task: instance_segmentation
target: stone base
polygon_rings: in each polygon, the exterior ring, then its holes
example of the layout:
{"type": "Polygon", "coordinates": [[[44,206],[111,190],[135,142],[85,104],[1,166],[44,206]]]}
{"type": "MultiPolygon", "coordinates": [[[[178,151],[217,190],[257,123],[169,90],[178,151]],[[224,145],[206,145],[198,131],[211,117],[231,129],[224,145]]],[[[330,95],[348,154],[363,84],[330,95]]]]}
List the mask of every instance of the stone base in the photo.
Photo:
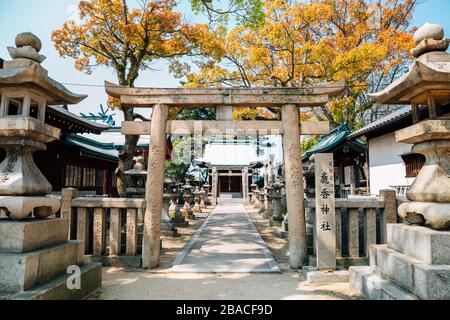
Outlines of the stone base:
{"type": "Polygon", "coordinates": [[[175,226],[187,226],[189,225],[189,221],[186,221],[184,217],[174,217],[176,218],[172,218],[172,224],[173,222],[175,226]]]}
{"type": "Polygon", "coordinates": [[[399,208],[399,215],[408,223],[422,225],[429,223],[433,228],[441,230],[450,229],[450,203],[437,203],[415,202],[406,202],[401,204],[399,208]]]}
{"type": "Polygon", "coordinates": [[[372,300],[417,300],[418,298],[392,283],[391,282],[372,272],[370,267],[364,266],[350,267],[350,285],[353,291],[367,299],[372,300]]]}
{"type": "Polygon", "coordinates": [[[161,232],[161,236],[168,237],[177,237],[178,235],[178,234],[177,230],[162,230],[161,232]]]}
{"type": "Polygon", "coordinates": [[[440,265],[445,264],[450,265],[450,231],[437,231],[429,228],[417,226],[413,226],[401,224],[389,224],[387,227],[387,235],[388,247],[428,264],[440,265]]]}
{"type": "Polygon", "coordinates": [[[194,214],[198,213],[202,213],[202,209],[198,206],[199,207],[195,207],[193,208],[193,212],[194,214]]]}
{"type": "Polygon", "coordinates": [[[24,253],[67,241],[68,237],[68,221],[61,219],[44,219],[40,220],[36,219],[31,219],[28,221],[12,221],[9,219],[0,219],[0,252],[5,253],[24,253]]]}
{"type": "Polygon", "coordinates": [[[276,236],[281,239],[288,239],[289,237],[289,232],[287,231],[281,230],[277,230],[276,232],[276,236]]]}
{"type": "Polygon", "coordinates": [[[25,291],[30,289],[37,285],[47,282],[66,273],[68,267],[75,265],[82,265],[84,261],[84,249],[83,242],[79,241],[70,241],[65,243],[27,253],[20,254],[6,253],[0,253],[0,282],[0,290],[11,293],[25,291]]]}
{"type": "Polygon", "coordinates": [[[269,227],[281,227],[284,219],[283,217],[274,217],[272,216],[269,221],[269,227]]]}
{"type": "Polygon", "coordinates": [[[179,234],[178,233],[173,223],[162,223],[161,226],[161,234],[162,236],[171,237],[175,237],[179,234]]]}
{"type": "Polygon", "coordinates": [[[343,270],[336,270],[332,271],[320,270],[314,267],[303,267],[303,272],[305,277],[310,284],[326,283],[345,283],[349,282],[350,276],[349,271],[343,270]]]}
{"type": "MultiPolygon", "coordinates": [[[[450,300],[450,264],[448,264],[450,253],[448,232],[438,232],[429,228],[409,226],[400,224],[388,225],[388,245],[375,245],[370,248],[370,268],[351,268],[352,278],[351,284],[353,289],[369,298],[373,297],[378,298],[389,297],[394,295],[387,295],[379,286],[385,287],[392,291],[392,288],[397,288],[411,296],[427,300],[450,300]],[[378,287],[371,291],[367,289],[369,285],[373,287],[376,283],[378,287]]],[[[399,297],[408,298],[404,294],[399,297]]]]}
{"type": "Polygon", "coordinates": [[[101,287],[102,275],[102,268],[101,264],[93,263],[89,263],[81,267],[81,290],[69,290],[67,287],[68,274],[64,274],[57,278],[35,287],[30,291],[11,294],[0,292],[0,300],[78,300],[86,298],[88,295],[101,287]]]}
{"type": "Polygon", "coordinates": [[[60,208],[61,200],[51,197],[14,196],[0,196],[0,208],[6,208],[6,214],[12,219],[19,220],[23,220],[29,218],[30,214],[34,214],[35,217],[41,218],[45,218],[56,214],[60,208]]]}
{"type": "Polygon", "coordinates": [[[271,220],[271,219],[273,215],[273,213],[266,211],[264,211],[263,215],[262,213],[263,218],[265,218],[271,220]]]}
{"type": "Polygon", "coordinates": [[[390,280],[397,285],[421,299],[428,300],[450,300],[450,265],[429,265],[385,246],[375,246],[371,253],[371,260],[375,260],[376,264],[371,266],[373,271],[385,278],[390,280]]]}

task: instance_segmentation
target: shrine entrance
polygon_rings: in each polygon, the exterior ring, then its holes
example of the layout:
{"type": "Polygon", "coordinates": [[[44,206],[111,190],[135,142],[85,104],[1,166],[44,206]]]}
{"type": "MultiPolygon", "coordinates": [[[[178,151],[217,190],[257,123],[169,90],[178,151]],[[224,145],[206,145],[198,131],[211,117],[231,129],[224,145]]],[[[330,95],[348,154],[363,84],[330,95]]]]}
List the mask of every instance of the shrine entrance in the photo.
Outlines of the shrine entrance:
{"type": "Polygon", "coordinates": [[[243,198],[243,192],[242,179],[238,176],[233,176],[230,175],[226,176],[220,176],[219,179],[219,188],[218,193],[220,198],[221,193],[222,194],[240,194],[243,198]]]}
{"type": "MultiPolygon", "coordinates": [[[[193,136],[201,139],[205,136],[253,136],[282,135],[286,177],[287,206],[289,214],[289,252],[291,268],[297,269],[305,263],[307,255],[306,240],[306,227],[304,209],[304,193],[300,135],[322,135],[330,133],[330,124],[326,122],[300,122],[300,109],[307,107],[313,108],[326,105],[331,98],[345,92],[345,82],[334,83],[330,86],[299,88],[227,89],[150,89],[122,87],[106,82],[106,91],[110,96],[120,99],[123,109],[128,106],[153,109],[151,122],[123,122],[122,133],[128,135],[150,135],[149,161],[146,194],[146,209],[144,223],[142,262],[144,268],[155,268],[159,267],[161,228],[161,212],[163,204],[164,166],[167,135],[178,136],[193,136]],[[269,107],[281,109],[282,121],[231,121],[232,107],[269,107]],[[218,121],[168,121],[169,108],[177,107],[190,108],[217,108],[218,121]]],[[[216,198],[219,182],[218,171],[213,169],[214,173],[212,177],[213,198],[216,198]]],[[[244,193],[249,189],[248,182],[245,178],[242,181],[244,193]]],[[[248,177],[248,168],[244,168],[243,177],[248,177]]]]}

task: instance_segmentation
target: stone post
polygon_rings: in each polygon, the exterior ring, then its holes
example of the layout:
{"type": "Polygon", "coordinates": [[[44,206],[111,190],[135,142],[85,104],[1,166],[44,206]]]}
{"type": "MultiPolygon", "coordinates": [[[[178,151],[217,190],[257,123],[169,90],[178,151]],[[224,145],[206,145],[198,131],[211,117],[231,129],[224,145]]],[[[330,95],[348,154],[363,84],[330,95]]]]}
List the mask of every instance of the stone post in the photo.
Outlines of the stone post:
{"type": "Polygon", "coordinates": [[[201,209],[205,209],[206,208],[205,199],[207,193],[204,188],[203,186],[200,190],[200,207],[201,209]]]}
{"type": "Polygon", "coordinates": [[[68,236],[68,240],[72,239],[71,231],[72,229],[72,200],[76,197],[77,193],[77,189],[73,188],[64,188],[66,189],[62,189],[61,202],[61,210],[60,208],[61,215],[61,219],[64,219],[68,221],[68,229],[69,231],[68,236]]]}
{"type": "Polygon", "coordinates": [[[253,208],[254,207],[256,209],[260,209],[262,205],[260,199],[260,193],[261,193],[257,186],[256,186],[254,190],[253,196],[254,200],[253,208]]]}
{"type": "Polygon", "coordinates": [[[250,204],[249,197],[249,191],[248,189],[249,185],[248,183],[249,171],[248,167],[245,167],[242,172],[243,195],[243,199],[244,205],[248,205],[250,204]]]}
{"type": "Polygon", "coordinates": [[[262,193],[260,190],[259,198],[260,196],[260,201],[261,205],[259,210],[258,213],[263,215],[266,210],[266,201],[267,197],[266,194],[266,190],[263,189],[262,193]]]}
{"type": "Polygon", "coordinates": [[[250,185],[251,191],[250,203],[253,207],[255,204],[255,196],[256,190],[258,186],[254,183],[250,185]]]}
{"type": "Polygon", "coordinates": [[[282,211],[281,199],[282,195],[281,193],[281,189],[283,185],[279,182],[275,182],[273,186],[273,214],[271,218],[271,225],[274,226],[281,226],[283,220],[282,211]]]}
{"type": "Polygon", "coordinates": [[[216,120],[228,121],[232,121],[233,119],[233,106],[218,106],[216,109],[216,120]]]}
{"type": "Polygon", "coordinates": [[[219,181],[218,176],[218,172],[216,167],[213,167],[212,170],[212,188],[211,205],[214,207],[218,206],[217,205],[217,201],[218,185],[219,181]]]}
{"type": "Polygon", "coordinates": [[[320,270],[336,269],[336,230],[335,207],[335,192],[334,173],[333,154],[318,154],[314,155],[315,169],[316,208],[315,223],[316,234],[315,241],[317,260],[317,269],[320,270]]]}
{"type": "Polygon", "coordinates": [[[159,267],[161,229],[161,212],[163,205],[164,173],[164,164],[166,148],[166,125],[168,114],[168,107],[165,105],[155,105],[153,109],[153,113],[152,117],[148,167],[148,171],[146,193],[146,211],[144,221],[143,250],[142,251],[142,264],[143,268],[148,268],[153,269],[159,267]]]}
{"type": "Polygon", "coordinates": [[[265,193],[267,202],[267,207],[263,215],[263,217],[267,218],[270,220],[271,220],[273,215],[274,215],[274,191],[272,186],[268,186],[266,189],[265,193]]]}
{"type": "Polygon", "coordinates": [[[199,187],[196,187],[194,194],[193,192],[194,198],[194,205],[193,212],[196,213],[202,213],[202,210],[200,205],[201,197],[201,193],[199,187]]]}
{"type": "Polygon", "coordinates": [[[169,215],[172,219],[172,221],[176,224],[182,224],[180,225],[186,224],[186,222],[181,212],[181,209],[179,203],[180,191],[179,186],[181,186],[177,183],[172,185],[170,195],[171,193],[171,203],[169,209],[169,215]]]}
{"type": "Polygon", "coordinates": [[[169,237],[175,237],[177,234],[177,230],[174,225],[174,223],[171,219],[169,215],[169,210],[172,197],[172,188],[174,184],[173,180],[169,178],[166,178],[164,184],[163,202],[163,206],[161,212],[161,231],[162,229],[161,235],[169,237]]]}
{"type": "Polygon", "coordinates": [[[191,208],[192,191],[193,187],[190,185],[189,181],[186,181],[186,185],[182,187],[184,191],[183,197],[184,201],[184,205],[182,210],[183,216],[184,216],[186,220],[193,219],[195,219],[193,212],[191,208]]]}
{"type": "Polygon", "coordinates": [[[204,199],[205,207],[211,206],[210,192],[210,188],[211,186],[207,183],[203,186],[205,193],[204,199]]]}
{"type": "Polygon", "coordinates": [[[383,243],[386,244],[387,242],[387,224],[393,224],[397,223],[397,203],[396,192],[393,190],[380,190],[380,201],[384,202],[385,206],[382,218],[381,231],[383,243]]]}
{"type": "Polygon", "coordinates": [[[286,173],[286,182],[287,204],[289,215],[289,242],[290,264],[293,269],[297,269],[301,267],[306,260],[307,253],[306,242],[306,232],[304,208],[303,170],[302,166],[300,136],[300,128],[299,121],[300,117],[298,105],[284,105],[282,108],[282,114],[284,133],[284,140],[283,144],[286,173]]]}

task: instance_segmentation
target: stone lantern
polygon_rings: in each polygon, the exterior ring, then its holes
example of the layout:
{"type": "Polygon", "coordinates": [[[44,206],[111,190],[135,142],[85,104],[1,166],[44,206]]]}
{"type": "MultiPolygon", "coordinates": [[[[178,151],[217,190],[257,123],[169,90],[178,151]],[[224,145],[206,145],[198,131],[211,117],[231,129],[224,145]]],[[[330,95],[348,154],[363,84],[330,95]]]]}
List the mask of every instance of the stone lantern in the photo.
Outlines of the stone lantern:
{"type": "Polygon", "coordinates": [[[416,47],[411,52],[415,59],[409,68],[409,72],[382,91],[370,96],[379,104],[411,104],[413,125],[396,132],[396,140],[401,143],[412,144],[412,151],[426,156],[426,162],[407,194],[408,202],[401,203],[398,213],[407,224],[388,224],[387,229],[387,245],[375,245],[370,249],[371,267],[352,267],[350,276],[352,288],[369,299],[378,299],[385,296],[391,299],[401,299],[450,300],[450,200],[450,113],[448,108],[450,104],[450,54],[445,52],[450,44],[450,39],[444,39],[444,30],[440,25],[427,24],[417,30],[414,36],[416,47]],[[420,119],[422,109],[428,109],[429,119],[420,119]]]}
{"type": "Polygon", "coordinates": [[[253,207],[255,203],[255,193],[258,187],[258,185],[254,183],[250,185],[252,191],[251,194],[251,198],[250,202],[253,207]]]}
{"type": "Polygon", "coordinates": [[[274,212],[274,206],[273,202],[274,198],[274,188],[270,185],[266,187],[265,186],[266,192],[265,191],[266,199],[266,204],[267,206],[265,211],[263,215],[265,218],[269,218],[269,219],[273,216],[274,212]]]}
{"type": "Polygon", "coordinates": [[[194,202],[195,200],[193,211],[195,213],[202,213],[202,209],[200,205],[201,199],[201,192],[199,187],[197,186],[195,189],[194,194],[193,192],[194,198],[194,202]]]}
{"type": "Polygon", "coordinates": [[[428,159],[407,194],[408,202],[400,206],[399,211],[400,216],[408,222],[414,224],[422,224],[429,223],[434,229],[450,229],[450,120],[448,111],[444,110],[443,106],[450,104],[450,54],[446,53],[450,40],[445,40],[443,28],[437,25],[427,24],[415,32],[414,39],[417,46],[411,52],[416,59],[411,66],[407,74],[381,92],[371,95],[378,103],[401,104],[412,104],[413,126],[401,130],[396,133],[396,140],[401,143],[414,144],[412,152],[422,154],[428,159]],[[429,119],[421,121],[419,111],[421,106],[429,108],[429,119]]]}
{"type": "Polygon", "coordinates": [[[253,193],[254,201],[253,207],[256,209],[260,209],[262,205],[261,202],[261,193],[259,189],[257,187],[253,193]]]}
{"type": "Polygon", "coordinates": [[[5,61],[0,77],[1,94],[0,111],[0,145],[6,152],[6,157],[0,165],[0,208],[3,208],[7,216],[15,220],[23,220],[32,215],[38,218],[43,218],[54,215],[60,209],[60,200],[46,196],[53,188],[33,161],[33,153],[39,150],[46,150],[46,144],[60,139],[60,129],[45,124],[45,113],[47,105],[74,104],[83,100],[87,96],[75,95],[47,76],[48,72],[40,64],[46,58],[38,53],[42,46],[40,40],[30,33],[24,33],[17,36],[16,41],[17,48],[9,47],[8,49],[13,60],[5,61]]]}
{"type": "Polygon", "coordinates": [[[311,198],[311,199],[315,198],[316,194],[315,189],[315,172],[314,161],[303,167],[305,186],[305,194],[306,198],[311,198]]]}
{"type": "Polygon", "coordinates": [[[192,208],[191,209],[192,193],[193,187],[190,185],[189,180],[186,180],[186,183],[182,188],[184,192],[183,194],[184,204],[182,211],[183,215],[184,216],[186,220],[191,219],[195,219],[195,217],[192,208]]]}
{"type": "Polygon", "coordinates": [[[205,199],[204,197],[205,206],[211,206],[211,201],[210,196],[211,198],[211,193],[210,191],[211,185],[208,184],[210,183],[207,183],[203,185],[203,187],[205,191],[205,199]]]}
{"type": "Polygon", "coordinates": [[[258,213],[263,215],[266,210],[266,201],[267,197],[266,193],[264,189],[262,189],[262,192],[260,189],[260,193],[259,193],[261,205],[259,210],[258,213]]]}
{"type": "Polygon", "coordinates": [[[282,209],[282,202],[281,204],[282,192],[283,184],[278,181],[273,184],[272,196],[273,200],[273,214],[271,217],[271,225],[276,226],[281,226],[283,220],[282,209]]]}
{"type": "Polygon", "coordinates": [[[169,216],[169,209],[170,205],[173,195],[173,188],[176,183],[172,178],[164,178],[164,183],[163,204],[161,214],[161,233],[163,236],[174,237],[178,234],[174,224],[169,216]]]}
{"type": "Polygon", "coordinates": [[[60,139],[60,130],[45,123],[47,106],[70,104],[76,104],[85,99],[86,95],[76,95],[48,76],[48,72],[39,64],[46,59],[39,53],[42,47],[40,39],[30,33],[21,33],[16,38],[16,47],[8,47],[12,60],[4,62],[3,67],[0,71],[0,147],[6,151],[6,157],[0,165],[0,211],[6,213],[6,218],[0,216],[0,299],[25,300],[53,299],[58,300],[83,298],[101,285],[101,264],[85,263],[83,253],[84,245],[82,241],[69,241],[69,225],[65,212],[61,212],[61,218],[52,217],[60,210],[62,200],[47,195],[53,188],[33,161],[33,152],[46,149],[46,144],[60,139]],[[84,284],[80,290],[69,290],[67,276],[68,270],[78,270],[80,283],[84,284]]]}
{"type": "Polygon", "coordinates": [[[200,207],[201,209],[205,209],[206,207],[205,200],[206,194],[207,192],[205,190],[203,186],[202,186],[200,190],[200,207]]]}
{"type": "Polygon", "coordinates": [[[145,192],[147,176],[147,171],[145,163],[144,156],[139,156],[135,158],[135,164],[132,169],[125,172],[124,174],[130,177],[131,181],[131,187],[126,190],[128,195],[131,197],[144,198],[145,196],[145,192]]]}
{"type": "Polygon", "coordinates": [[[169,209],[169,215],[172,219],[172,220],[175,224],[176,225],[186,225],[188,224],[183,215],[180,206],[179,202],[180,194],[180,185],[178,182],[174,182],[171,186],[170,195],[171,193],[171,203],[169,209]]]}

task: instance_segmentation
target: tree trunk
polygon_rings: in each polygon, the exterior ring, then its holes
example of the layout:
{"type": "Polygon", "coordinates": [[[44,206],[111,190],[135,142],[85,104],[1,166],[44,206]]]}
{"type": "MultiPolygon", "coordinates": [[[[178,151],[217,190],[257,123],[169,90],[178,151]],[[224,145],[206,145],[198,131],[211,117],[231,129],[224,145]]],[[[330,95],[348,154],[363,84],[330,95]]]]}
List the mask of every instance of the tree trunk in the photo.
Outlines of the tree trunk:
{"type": "MultiPolygon", "coordinates": [[[[118,167],[116,171],[117,181],[117,186],[118,192],[121,197],[126,197],[126,190],[130,185],[130,178],[123,174],[132,168],[132,164],[136,149],[137,144],[139,140],[139,136],[135,136],[125,135],[125,142],[124,147],[122,151],[119,156],[118,167]]],[[[132,108],[123,110],[125,121],[134,121],[134,109],[132,108]]]]}

